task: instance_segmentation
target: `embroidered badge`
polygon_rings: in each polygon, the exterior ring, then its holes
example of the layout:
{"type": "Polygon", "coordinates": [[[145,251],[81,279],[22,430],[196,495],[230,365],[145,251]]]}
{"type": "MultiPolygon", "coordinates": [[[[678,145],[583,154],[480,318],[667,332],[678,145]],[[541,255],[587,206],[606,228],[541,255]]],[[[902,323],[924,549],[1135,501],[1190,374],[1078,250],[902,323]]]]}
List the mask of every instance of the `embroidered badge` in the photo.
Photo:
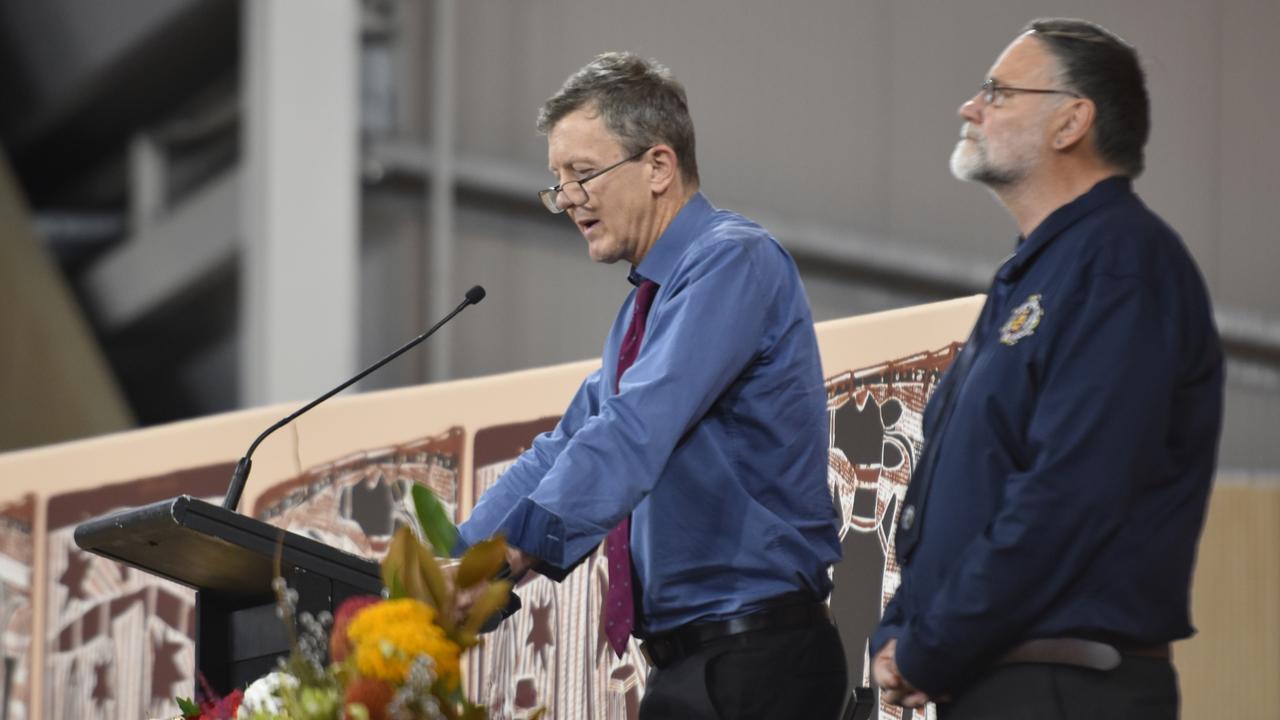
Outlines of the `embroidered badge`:
{"type": "Polygon", "coordinates": [[[1000,342],[1006,345],[1012,346],[1023,338],[1031,335],[1039,324],[1045,313],[1040,303],[1041,294],[1033,294],[1025,302],[1014,309],[1008,321],[1001,329],[1000,342]]]}

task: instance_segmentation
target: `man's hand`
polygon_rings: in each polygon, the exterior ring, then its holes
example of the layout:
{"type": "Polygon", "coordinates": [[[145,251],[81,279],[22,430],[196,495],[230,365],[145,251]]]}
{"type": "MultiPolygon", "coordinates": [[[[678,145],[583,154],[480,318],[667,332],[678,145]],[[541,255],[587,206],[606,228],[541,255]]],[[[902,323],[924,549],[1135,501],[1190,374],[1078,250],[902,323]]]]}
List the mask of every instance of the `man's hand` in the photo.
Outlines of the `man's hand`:
{"type": "MultiPolygon", "coordinates": [[[[460,623],[466,618],[471,608],[484,591],[485,587],[483,582],[469,588],[458,590],[455,600],[454,616],[455,622],[460,623]]],[[[507,546],[506,551],[507,562],[510,569],[509,578],[520,578],[524,574],[538,562],[537,558],[511,546],[507,546]]],[[[457,570],[457,562],[450,567],[446,568],[446,578],[451,586],[455,586],[455,577],[457,570]]]]}
{"type": "Polygon", "coordinates": [[[912,686],[901,674],[897,666],[895,657],[896,639],[890,639],[875,657],[873,664],[874,680],[881,689],[881,697],[887,703],[910,708],[923,708],[930,700],[928,695],[912,686]]]}
{"type": "Polygon", "coordinates": [[[510,569],[509,577],[518,578],[522,576],[536,564],[539,562],[539,558],[526,553],[519,549],[509,545],[506,548],[507,562],[510,569]]]}

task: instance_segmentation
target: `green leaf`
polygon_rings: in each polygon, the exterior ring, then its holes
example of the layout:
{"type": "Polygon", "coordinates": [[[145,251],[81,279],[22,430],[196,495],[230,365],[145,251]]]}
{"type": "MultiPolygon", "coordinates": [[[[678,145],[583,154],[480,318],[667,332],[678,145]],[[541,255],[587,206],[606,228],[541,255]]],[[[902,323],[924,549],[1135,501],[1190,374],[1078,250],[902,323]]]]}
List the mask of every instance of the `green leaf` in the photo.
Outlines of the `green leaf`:
{"type": "Polygon", "coordinates": [[[453,615],[455,602],[456,588],[451,587],[450,583],[436,558],[422,545],[418,544],[419,551],[416,558],[420,575],[430,595],[428,602],[436,607],[437,615],[436,621],[448,635],[455,626],[453,615]]]}
{"type": "Polygon", "coordinates": [[[468,588],[479,582],[490,579],[501,569],[506,557],[506,544],[503,538],[496,537],[476,543],[466,551],[462,558],[456,577],[456,583],[459,588],[468,588]]]}
{"type": "Polygon", "coordinates": [[[402,526],[396,531],[391,547],[397,551],[397,568],[393,577],[401,582],[406,596],[435,605],[436,601],[429,588],[420,568],[419,556],[430,554],[407,526],[402,526]]]}
{"type": "Polygon", "coordinates": [[[402,527],[394,534],[387,553],[382,562],[380,568],[381,575],[384,586],[391,590],[394,596],[397,583],[403,589],[404,584],[401,576],[408,557],[408,545],[406,540],[411,539],[411,532],[400,532],[406,529],[402,527]]]}
{"type": "Polygon", "coordinates": [[[506,580],[491,583],[484,590],[482,595],[476,599],[469,610],[468,615],[462,627],[462,633],[469,635],[474,635],[489,617],[507,605],[512,586],[512,582],[506,580]]]}
{"type": "Polygon", "coordinates": [[[389,599],[400,599],[406,597],[407,593],[398,577],[393,577],[391,584],[387,586],[389,599]]]}
{"type": "Polygon", "coordinates": [[[201,713],[201,708],[193,700],[185,698],[177,697],[176,701],[184,718],[191,717],[198,717],[201,713]]]}
{"type": "Polygon", "coordinates": [[[419,523],[424,535],[437,556],[449,556],[457,540],[457,530],[444,506],[430,489],[422,485],[414,484],[412,494],[419,523]]]}

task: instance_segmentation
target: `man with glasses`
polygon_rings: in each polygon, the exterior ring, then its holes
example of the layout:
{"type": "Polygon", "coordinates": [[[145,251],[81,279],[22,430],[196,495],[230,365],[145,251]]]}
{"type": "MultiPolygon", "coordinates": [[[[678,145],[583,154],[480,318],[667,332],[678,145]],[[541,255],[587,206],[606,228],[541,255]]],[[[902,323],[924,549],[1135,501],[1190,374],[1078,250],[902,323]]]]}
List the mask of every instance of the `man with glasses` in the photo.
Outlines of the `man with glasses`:
{"type": "Polygon", "coordinates": [[[1188,604],[1192,567],[1212,478],[1222,410],[1222,357],[1204,282],[1179,237],[1134,195],[1130,181],[1142,171],[1150,117],[1144,76],[1133,48],[1097,25],[1077,20],[1035,20],[998,58],[980,92],[961,106],[962,134],[950,161],[955,176],[985,185],[1007,209],[1020,230],[1017,248],[998,271],[973,334],[931,399],[924,418],[925,446],[897,518],[896,551],[903,578],[871,642],[882,700],[913,708],[936,699],[939,718],[1175,718],[1179,696],[1168,643],[1191,635],[1188,604]]]}
{"type": "Polygon", "coordinates": [[[828,489],[826,395],[810,310],[793,260],[765,230],[740,215],[714,208],[700,191],[693,130],[683,89],[664,67],[629,54],[609,53],[582,68],[543,106],[538,125],[548,138],[548,160],[557,184],[538,193],[549,212],[566,214],[585,238],[591,259],[604,263],[627,262],[633,290],[620,310],[605,343],[601,368],[585,380],[554,431],[541,436],[481,498],[459,534],[466,545],[502,533],[510,546],[509,569],[516,576],[531,568],[559,578],[604,543],[609,579],[600,628],[613,651],[621,657],[633,633],[651,666],[639,714],[643,718],[837,717],[847,680],[842,647],[824,602],[831,588],[829,569],[839,556],[837,519],[828,489]]]}

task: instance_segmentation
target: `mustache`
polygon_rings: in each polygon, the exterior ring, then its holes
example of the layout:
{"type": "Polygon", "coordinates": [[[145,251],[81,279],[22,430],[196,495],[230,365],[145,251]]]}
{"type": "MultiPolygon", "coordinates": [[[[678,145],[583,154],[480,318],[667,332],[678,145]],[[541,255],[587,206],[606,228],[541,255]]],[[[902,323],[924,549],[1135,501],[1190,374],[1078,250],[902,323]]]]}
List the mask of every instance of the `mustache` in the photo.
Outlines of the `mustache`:
{"type": "Polygon", "coordinates": [[[983,140],[982,134],[974,128],[971,123],[965,122],[962,126],[959,134],[962,139],[967,139],[977,141],[983,140]]]}

